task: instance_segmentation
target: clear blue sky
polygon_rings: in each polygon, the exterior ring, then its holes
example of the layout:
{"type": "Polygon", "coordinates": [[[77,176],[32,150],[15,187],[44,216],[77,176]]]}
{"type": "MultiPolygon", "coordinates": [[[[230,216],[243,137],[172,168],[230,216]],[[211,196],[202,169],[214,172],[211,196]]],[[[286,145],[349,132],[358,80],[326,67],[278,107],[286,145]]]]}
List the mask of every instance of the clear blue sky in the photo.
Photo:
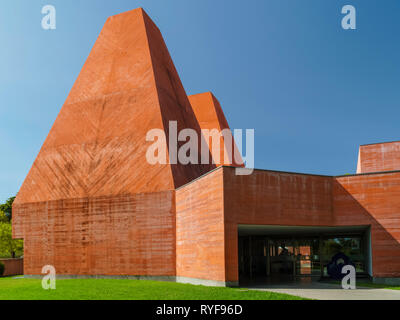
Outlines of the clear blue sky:
{"type": "Polygon", "coordinates": [[[400,0],[375,1],[339,0],[252,0],[248,1],[196,0],[83,0],[2,0],[0,6],[0,151],[0,202],[17,193],[67,96],[107,17],[137,7],[143,7],[160,28],[188,94],[212,91],[220,101],[231,128],[255,128],[256,155],[255,162],[257,168],[332,175],[355,172],[359,144],[399,140],[400,114],[400,0]],[[47,4],[53,4],[57,10],[57,30],[45,32],[41,27],[41,7],[47,4]],[[353,4],[357,10],[357,30],[342,30],[341,25],[341,7],[346,4],[353,4]]]}

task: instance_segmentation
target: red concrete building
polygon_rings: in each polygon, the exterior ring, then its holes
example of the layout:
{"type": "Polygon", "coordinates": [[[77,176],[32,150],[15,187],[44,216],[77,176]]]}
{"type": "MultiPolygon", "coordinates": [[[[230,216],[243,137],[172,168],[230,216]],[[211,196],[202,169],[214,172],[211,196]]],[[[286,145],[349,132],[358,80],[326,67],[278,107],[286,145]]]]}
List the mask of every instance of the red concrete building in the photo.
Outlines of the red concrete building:
{"type": "MultiPolygon", "coordinates": [[[[151,278],[217,285],[237,285],[241,280],[276,278],[283,276],[327,276],[327,265],[339,251],[350,257],[359,276],[370,276],[376,281],[395,281],[400,278],[400,142],[360,146],[357,174],[337,177],[261,170],[255,170],[251,175],[236,175],[235,166],[240,166],[240,161],[233,161],[231,166],[224,160],[213,164],[150,164],[145,157],[151,142],[145,141],[148,131],[155,128],[163,129],[168,141],[173,138],[168,128],[170,121],[176,121],[178,130],[189,128],[195,130],[202,141],[202,129],[230,129],[219,102],[211,93],[187,96],[159,30],[141,8],[111,17],[107,21],[20,190],[13,206],[13,237],[25,240],[24,274],[40,276],[43,265],[54,265],[58,276],[123,276],[135,278],[151,278]]],[[[230,142],[222,138],[220,151],[222,155],[230,142]]],[[[209,146],[211,159],[217,156],[209,146]]]]}

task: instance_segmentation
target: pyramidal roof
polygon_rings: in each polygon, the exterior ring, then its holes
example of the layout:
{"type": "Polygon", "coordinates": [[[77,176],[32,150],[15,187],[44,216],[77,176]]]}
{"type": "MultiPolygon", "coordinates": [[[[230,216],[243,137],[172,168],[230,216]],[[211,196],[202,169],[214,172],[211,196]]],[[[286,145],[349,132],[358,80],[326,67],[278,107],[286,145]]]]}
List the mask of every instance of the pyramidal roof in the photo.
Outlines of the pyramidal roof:
{"type": "Polygon", "coordinates": [[[168,121],[177,121],[178,131],[184,128],[193,128],[200,134],[200,127],[160,32],[156,26],[143,10],[140,8],[108,18],[92,50],[17,196],[16,203],[22,203],[134,193],[154,192],[174,189],[196,178],[212,169],[212,165],[191,165],[149,164],[146,160],[146,150],[152,142],[146,142],[146,135],[149,130],[157,128],[165,130],[168,139],[168,121]]]}
{"type": "MultiPolygon", "coordinates": [[[[228,129],[230,133],[230,128],[224,114],[218,99],[210,92],[207,92],[189,96],[189,100],[196,117],[202,130],[206,129],[210,131],[216,129],[220,132],[226,129],[228,129]]],[[[212,144],[215,142],[211,136],[208,140],[204,135],[204,138],[209,147],[211,155],[216,166],[228,165],[231,166],[244,167],[242,157],[233,137],[231,135],[231,139],[221,136],[220,141],[220,149],[213,150],[212,144]],[[219,153],[218,155],[214,153],[219,153]]]]}

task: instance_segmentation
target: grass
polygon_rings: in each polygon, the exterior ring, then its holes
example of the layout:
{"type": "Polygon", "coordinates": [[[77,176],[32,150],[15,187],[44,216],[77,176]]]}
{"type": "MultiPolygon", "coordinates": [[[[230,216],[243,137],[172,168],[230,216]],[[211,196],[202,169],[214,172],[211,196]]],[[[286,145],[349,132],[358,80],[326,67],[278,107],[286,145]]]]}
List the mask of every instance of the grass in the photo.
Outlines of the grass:
{"type": "Polygon", "coordinates": [[[0,300],[306,300],[299,297],[283,294],[270,292],[249,290],[237,288],[209,287],[169,282],[163,282],[139,280],[88,279],[57,280],[56,285],[56,290],[43,290],[41,284],[41,280],[10,277],[0,278],[0,300]]]}

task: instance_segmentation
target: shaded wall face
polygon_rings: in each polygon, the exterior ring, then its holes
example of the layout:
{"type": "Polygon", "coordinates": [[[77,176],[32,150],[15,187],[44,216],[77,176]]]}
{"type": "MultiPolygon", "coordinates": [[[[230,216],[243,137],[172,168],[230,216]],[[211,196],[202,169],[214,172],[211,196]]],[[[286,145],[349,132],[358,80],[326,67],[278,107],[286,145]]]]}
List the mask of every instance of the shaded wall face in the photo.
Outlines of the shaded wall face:
{"type": "Polygon", "coordinates": [[[225,281],[224,228],[223,174],[223,170],[217,170],[202,178],[176,191],[176,272],[178,277],[184,277],[220,281],[225,281]]]}
{"type": "Polygon", "coordinates": [[[335,178],[333,186],[333,192],[335,225],[371,225],[372,262],[372,272],[374,277],[400,277],[400,172],[381,174],[363,175],[335,178]]]}
{"type": "Polygon", "coordinates": [[[175,190],[157,193],[78,199],[74,199],[17,205],[13,208],[17,213],[13,231],[15,236],[25,238],[24,269],[25,274],[41,274],[42,267],[47,264],[54,265],[58,274],[73,275],[140,275],[171,276],[175,275],[175,190]]]}
{"type": "Polygon", "coordinates": [[[290,225],[308,225],[329,226],[333,224],[332,205],[332,177],[326,177],[291,174],[263,171],[256,171],[250,176],[236,176],[233,168],[224,168],[224,194],[226,261],[226,281],[238,281],[238,224],[290,225]]]}
{"type": "Polygon", "coordinates": [[[389,171],[400,170],[400,142],[392,142],[386,143],[360,146],[359,153],[359,158],[357,168],[357,173],[367,173],[389,171]]]}

